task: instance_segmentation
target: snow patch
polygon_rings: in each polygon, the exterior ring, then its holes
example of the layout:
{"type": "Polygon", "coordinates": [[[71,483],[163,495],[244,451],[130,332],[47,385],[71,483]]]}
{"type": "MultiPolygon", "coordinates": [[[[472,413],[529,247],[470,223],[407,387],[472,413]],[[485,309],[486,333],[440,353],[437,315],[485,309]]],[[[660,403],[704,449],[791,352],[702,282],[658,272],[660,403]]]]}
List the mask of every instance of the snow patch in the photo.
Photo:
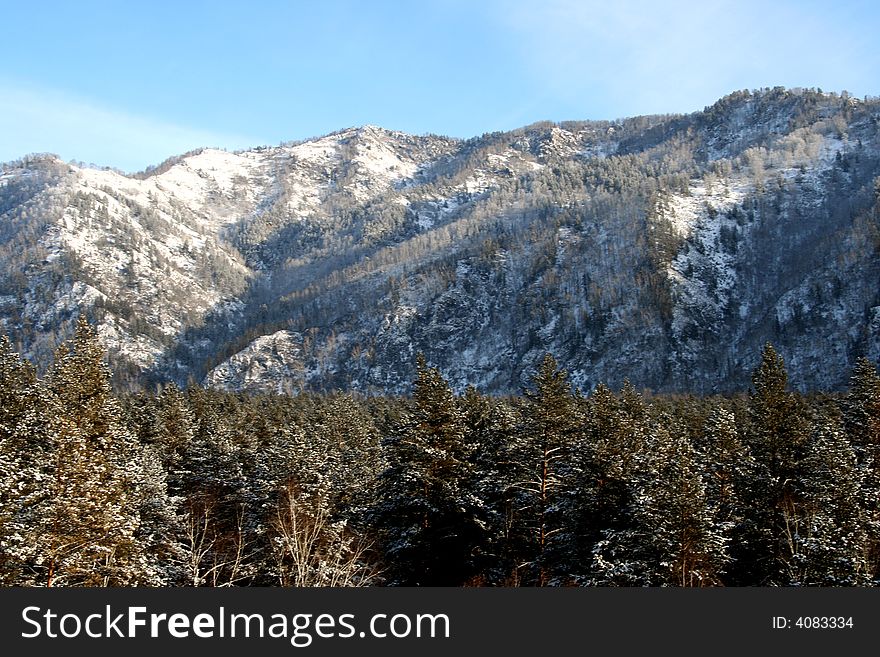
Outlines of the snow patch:
{"type": "Polygon", "coordinates": [[[203,382],[205,386],[237,391],[288,392],[298,387],[308,375],[303,362],[302,344],[303,340],[301,334],[287,330],[281,330],[272,334],[259,337],[242,350],[210,371],[205,377],[203,382]]]}

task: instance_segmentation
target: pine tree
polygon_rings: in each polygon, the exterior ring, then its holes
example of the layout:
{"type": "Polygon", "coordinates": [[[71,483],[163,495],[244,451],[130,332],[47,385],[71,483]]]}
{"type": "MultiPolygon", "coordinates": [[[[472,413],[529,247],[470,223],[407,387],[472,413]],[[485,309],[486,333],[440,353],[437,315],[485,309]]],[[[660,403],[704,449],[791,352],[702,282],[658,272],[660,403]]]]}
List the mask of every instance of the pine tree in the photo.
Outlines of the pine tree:
{"type": "MultiPolygon", "coordinates": [[[[677,586],[709,586],[721,583],[721,577],[728,558],[728,538],[716,517],[717,507],[709,500],[699,467],[699,458],[682,432],[674,432],[657,451],[657,476],[645,488],[646,504],[639,510],[651,528],[650,539],[660,557],[661,575],[660,582],[677,586]]],[[[664,437],[661,429],[658,436],[664,437]]]]}
{"type": "Polygon", "coordinates": [[[850,387],[841,404],[843,428],[856,454],[862,485],[862,497],[864,501],[865,527],[869,537],[868,566],[871,578],[876,582],[880,577],[880,377],[875,364],[865,357],[860,357],[857,361],[850,380],[850,387]]]}
{"type": "Polygon", "coordinates": [[[183,449],[180,459],[181,504],[183,533],[181,546],[187,583],[193,586],[228,586],[250,581],[253,576],[255,562],[250,551],[256,541],[254,534],[258,529],[250,511],[248,491],[251,487],[244,470],[246,464],[254,464],[256,457],[246,446],[250,438],[250,428],[241,427],[241,431],[235,431],[242,420],[242,408],[231,394],[214,392],[191,386],[187,392],[187,405],[192,410],[193,438],[183,449]]]}
{"type": "Polygon", "coordinates": [[[869,539],[862,494],[862,473],[858,468],[855,452],[847,442],[836,418],[824,416],[816,419],[814,434],[807,447],[798,497],[788,496],[782,509],[785,531],[780,559],[789,585],[811,585],[848,586],[869,584],[871,580],[869,539]]]}
{"type": "Polygon", "coordinates": [[[571,568],[564,546],[563,533],[570,528],[563,515],[565,488],[573,481],[571,449],[577,424],[576,401],[566,372],[560,369],[552,355],[546,354],[539,369],[532,380],[533,390],[527,391],[522,434],[519,436],[516,459],[520,470],[519,480],[515,485],[521,492],[521,510],[518,515],[527,537],[526,556],[521,577],[524,583],[545,586],[555,575],[567,578],[571,568]]]}
{"type": "Polygon", "coordinates": [[[52,446],[52,438],[47,426],[47,401],[32,367],[15,353],[9,340],[0,336],[0,585],[18,585],[27,583],[26,566],[35,507],[39,507],[46,494],[45,482],[48,476],[46,466],[52,446]]]}
{"type": "Polygon", "coordinates": [[[454,395],[438,369],[427,366],[424,358],[419,354],[413,392],[413,406],[392,434],[382,441],[388,466],[379,478],[379,500],[371,521],[383,536],[382,540],[390,581],[396,584],[427,586],[456,586],[469,579],[476,572],[471,546],[482,541],[482,528],[477,518],[478,500],[466,486],[470,476],[470,447],[465,441],[465,426],[454,395]]]}
{"type": "Polygon", "coordinates": [[[166,470],[179,476],[180,469],[183,455],[190,445],[194,437],[194,420],[184,395],[175,384],[171,383],[163,387],[156,401],[154,436],[156,450],[166,470]]]}
{"type": "Polygon", "coordinates": [[[625,382],[620,395],[615,395],[605,384],[599,384],[587,400],[584,425],[579,434],[576,457],[577,471],[576,496],[567,512],[576,530],[570,548],[581,568],[578,579],[588,583],[604,576],[603,572],[594,572],[597,561],[595,557],[599,544],[611,537],[634,527],[632,512],[635,507],[634,499],[642,484],[644,460],[650,429],[645,403],[629,382],[625,382]]]}
{"type": "Polygon", "coordinates": [[[471,448],[465,441],[464,423],[452,392],[438,370],[427,366],[420,355],[414,387],[414,408],[395,434],[386,438],[385,445],[388,467],[380,477],[381,497],[374,519],[384,534],[385,553],[392,581],[399,584],[418,585],[458,585],[472,577],[476,569],[473,557],[473,546],[482,542],[483,528],[479,516],[479,501],[466,485],[470,478],[469,463],[471,448]]]}
{"type": "MultiPolygon", "coordinates": [[[[849,390],[842,403],[844,428],[851,442],[859,451],[862,462],[873,457],[876,450],[880,449],[880,378],[875,364],[865,357],[859,357],[852,372],[849,390]]],[[[880,468],[880,462],[875,466],[880,468]]]]}
{"type": "Polygon", "coordinates": [[[641,456],[639,483],[631,498],[630,523],[621,529],[606,530],[604,537],[594,548],[597,583],[603,585],[706,586],[719,585],[721,572],[726,561],[726,540],[715,519],[715,508],[708,502],[705,486],[697,465],[697,457],[682,428],[669,417],[661,416],[652,428],[648,448],[641,456]]]}
{"type": "Polygon", "coordinates": [[[703,472],[707,504],[715,509],[715,525],[724,538],[731,561],[726,567],[725,583],[737,584],[741,564],[745,572],[741,575],[747,582],[749,577],[748,564],[737,562],[741,550],[748,554],[747,538],[744,525],[746,514],[744,495],[756,474],[754,461],[748,449],[742,442],[733,411],[718,403],[706,419],[703,432],[700,458],[704,461],[703,472]]]}
{"type": "Polygon", "coordinates": [[[347,517],[362,514],[373,501],[376,479],[384,468],[381,451],[379,433],[373,421],[352,395],[335,394],[322,402],[311,425],[308,440],[309,450],[318,452],[307,467],[321,472],[322,485],[329,494],[331,506],[335,512],[344,512],[347,517]]]}
{"type": "Polygon", "coordinates": [[[704,436],[705,480],[707,496],[717,508],[717,514],[720,522],[738,523],[742,510],[741,489],[752,474],[752,457],[745,445],[741,442],[734,414],[729,410],[720,405],[715,407],[706,420],[703,432],[704,436]]]}
{"type": "Polygon", "coordinates": [[[512,585],[518,584],[517,567],[521,560],[518,552],[521,542],[514,529],[518,512],[517,497],[512,485],[516,483],[515,440],[517,417],[507,401],[483,396],[473,386],[469,385],[459,403],[466,430],[466,442],[473,447],[468,487],[480,502],[481,519],[485,526],[485,541],[475,546],[478,570],[478,583],[512,585]]]}
{"type": "Polygon", "coordinates": [[[149,575],[146,556],[136,537],[140,522],[139,485],[143,476],[141,456],[134,438],[120,422],[121,410],[110,389],[110,376],[104,360],[104,352],[92,327],[81,318],[72,343],[58,348],[53,366],[48,376],[50,399],[50,421],[54,442],[46,497],[33,527],[33,564],[39,574],[35,582],[48,586],[71,585],[101,586],[148,583],[149,575]]]}
{"type": "Polygon", "coordinates": [[[802,503],[801,477],[810,431],[803,405],[798,397],[787,391],[787,374],[782,358],[768,342],[763,351],[761,361],[752,376],[753,388],[749,400],[748,447],[755,460],[755,475],[745,493],[747,509],[744,532],[741,536],[742,544],[738,549],[739,558],[751,565],[750,581],[741,583],[764,585],[786,585],[788,576],[781,566],[786,549],[787,519],[791,508],[802,503]]]}
{"type": "Polygon", "coordinates": [[[143,578],[137,583],[155,586],[174,586],[185,582],[185,572],[182,566],[185,560],[181,542],[183,532],[181,498],[170,494],[166,471],[158,451],[151,445],[142,446],[136,487],[138,506],[139,523],[134,537],[141,555],[143,578]]]}

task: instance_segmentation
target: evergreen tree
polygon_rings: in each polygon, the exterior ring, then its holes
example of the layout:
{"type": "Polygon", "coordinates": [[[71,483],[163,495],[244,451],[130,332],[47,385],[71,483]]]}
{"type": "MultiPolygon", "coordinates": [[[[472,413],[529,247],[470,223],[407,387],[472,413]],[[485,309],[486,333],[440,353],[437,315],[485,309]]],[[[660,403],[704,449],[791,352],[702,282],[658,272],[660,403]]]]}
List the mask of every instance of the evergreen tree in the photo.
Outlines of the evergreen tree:
{"type": "Polygon", "coordinates": [[[755,463],[748,449],[742,442],[733,412],[718,403],[705,420],[700,457],[704,463],[702,470],[707,504],[715,510],[715,526],[724,538],[731,561],[726,567],[725,582],[735,584],[741,576],[747,582],[750,576],[749,564],[745,560],[748,554],[746,522],[746,512],[744,496],[756,474],[755,463]],[[744,561],[738,561],[741,550],[744,555],[744,561]]]}
{"type": "Polygon", "coordinates": [[[510,585],[518,583],[517,568],[522,559],[519,551],[522,541],[515,531],[519,509],[516,491],[512,486],[518,480],[515,456],[515,436],[517,429],[517,416],[507,401],[483,396],[473,386],[469,385],[459,403],[466,429],[466,442],[474,447],[471,458],[470,480],[466,488],[472,490],[481,503],[481,518],[485,524],[485,541],[476,547],[480,583],[510,585]]]}
{"type": "Polygon", "coordinates": [[[864,501],[864,524],[869,537],[868,566],[871,578],[876,582],[880,576],[880,379],[875,363],[861,356],[857,361],[850,380],[850,389],[841,402],[843,428],[856,454],[862,485],[862,497],[864,501]]]}
{"type": "Polygon", "coordinates": [[[322,486],[330,496],[329,502],[334,513],[344,513],[346,517],[359,516],[374,502],[374,490],[377,478],[384,468],[381,451],[379,433],[373,421],[352,395],[335,394],[323,402],[308,429],[309,433],[307,440],[309,452],[316,452],[307,467],[321,473],[322,486]]]}
{"type": "Polygon", "coordinates": [[[188,584],[195,586],[228,586],[250,581],[254,574],[255,560],[248,550],[258,541],[254,535],[259,530],[248,506],[250,485],[244,469],[255,461],[254,453],[248,449],[251,429],[243,424],[243,409],[233,395],[205,390],[192,385],[187,392],[187,404],[192,411],[193,438],[184,448],[180,458],[180,474],[183,535],[181,549],[185,557],[183,566],[188,584]]]}
{"type": "Polygon", "coordinates": [[[580,566],[579,580],[592,583],[605,574],[594,572],[596,547],[609,537],[633,527],[632,511],[635,507],[634,498],[642,484],[643,461],[650,430],[646,407],[640,395],[626,381],[618,398],[605,384],[599,384],[587,400],[584,424],[579,436],[576,455],[577,471],[576,495],[567,514],[571,516],[576,530],[570,548],[580,566]]]}
{"type": "Polygon", "coordinates": [[[194,437],[194,419],[187,403],[186,397],[175,384],[171,383],[163,387],[156,401],[154,436],[156,451],[162,461],[164,468],[178,479],[183,455],[190,445],[194,437]]]}
{"type": "Polygon", "coordinates": [[[384,548],[390,576],[393,583],[411,585],[458,585],[472,577],[476,569],[473,556],[473,546],[482,542],[484,530],[480,518],[480,502],[466,486],[470,478],[470,445],[466,444],[464,422],[451,390],[437,369],[428,367],[420,355],[417,365],[417,375],[414,385],[414,408],[395,434],[384,440],[388,467],[380,478],[381,494],[375,520],[384,533],[384,548]]]}
{"type": "Polygon", "coordinates": [[[719,522],[738,523],[742,511],[741,490],[745,483],[753,474],[752,456],[740,439],[734,413],[719,405],[709,414],[704,427],[704,437],[705,480],[707,497],[716,508],[719,522]]]}
{"type": "Polygon", "coordinates": [[[103,586],[151,583],[151,574],[147,557],[137,538],[140,519],[142,460],[135,439],[120,422],[121,410],[110,389],[110,375],[104,360],[104,352],[92,327],[81,318],[71,344],[60,346],[48,378],[50,397],[50,423],[54,443],[50,460],[50,477],[46,484],[47,495],[40,506],[39,516],[32,527],[32,557],[36,583],[48,586],[69,585],[103,586]]]}
{"type": "Polygon", "coordinates": [[[310,465],[314,460],[311,454],[310,438],[294,416],[289,406],[278,410],[278,414],[273,416],[274,432],[270,439],[261,444],[254,457],[253,475],[250,481],[249,504],[257,518],[258,529],[254,538],[258,545],[267,547],[254,554],[257,577],[255,583],[262,585],[274,585],[285,580],[279,570],[283,565],[278,559],[278,530],[284,525],[278,525],[280,517],[285,516],[294,508],[307,512],[305,505],[306,500],[320,500],[322,504],[321,514],[326,512],[327,500],[321,488],[321,473],[312,471],[310,465]]]}
{"type": "Polygon", "coordinates": [[[745,493],[747,509],[744,529],[738,551],[739,559],[750,564],[749,580],[741,583],[759,585],[786,585],[788,576],[781,566],[787,547],[787,518],[791,513],[790,509],[802,503],[801,475],[810,432],[803,404],[798,397],[787,390],[787,374],[782,358],[768,342],[763,351],[761,361],[752,376],[753,389],[749,398],[748,447],[755,460],[755,475],[745,493]]]}
{"type": "Polygon", "coordinates": [[[4,336],[0,338],[0,585],[26,584],[29,575],[25,573],[35,507],[39,507],[46,495],[46,482],[49,474],[46,466],[52,446],[52,438],[47,426],[47,400],[31,366],[14,351],[8,338],[4,336]]]}
{"type": "Polygon", "coordinates": [[[552,355],[546,354],[532,381],[533,390],[527,391],[522,433],[519,437],[516,457],[520,473],[516,486],[521,492],[521,510],[518,515],[526,540],[526,560],[523,564],[522,583],[545,586],[555,577],[569,578],[571,569],[568,556],[563,547],[567,539],[563,535],[569,527],[563,513],[565,491],[574,478],[572,471],[571,449],[577,424],[576,401],[566,372],[560,369],[552,355]]]}
{"type": "Polygon", "coordinates": [[[721,572],[726,561],[726,540],[715,519],[715,509],[709,504],[695,453],[681,428],[668,417],[662,417],[652,428],[648,449],[641,454],[640,481],[631,499],[630,522],[625,528],[607,530],[594,550],[597,583],[602,585],[703,586],[719,584],[721,572]]]}
{"type": "Polygon", "coordinates": [[[799,497],[788,496],[781,511],[784,519],[784,539],[780,560],[788,580],[779,582],[790,585],[819,585],[842,586],[870,584],[869,559],[869,540],[862,496],[862,473],[858,470],[855,452],[844,437],[836,418],[821,417],[816,420],[814,434],[808,445],[804,460],[799,497]]]}
{"type": "Polygon", "coordinates": [[[169,494],[167,475],[160,455],[152,445],[142,446],[136,490],[138,503],[139,523],[134,536],[143,559],[143,578],[139,583],[160,586],[171,586],[185,583],[184,554],[181,543],[181,538],[184,532],[181,504],[183,498],[169,494]]]}
{"type": "Polygon", "coordinates": [[[643,523],[650,528],[649,538],[660,565],[658,583],[684,587],[717,585],[722,581],[721,576],[728,559],[728,539],[716,516],[717,508],[709,499],[700,469],[699,457],[681,431],[676,431],[671,422],[667,426],[673,427],[668,438],[659,427],[656,436],[662,443],[656,446],[656,477],[649,481],[643,491],[644,501],[639,511],[643,523]]]}
{"type": "MultiPolygon", "coordinates": [[[[859,452],[861,462],[874,459],[875,452],[880,448],[880,378],[875,364],[865,357],[859,357],[852,372],[849,390],[842,402],[844,428],[850,440],[859,452]]],[[[875,465],[880,469],[880,462],[875,465]]]]}

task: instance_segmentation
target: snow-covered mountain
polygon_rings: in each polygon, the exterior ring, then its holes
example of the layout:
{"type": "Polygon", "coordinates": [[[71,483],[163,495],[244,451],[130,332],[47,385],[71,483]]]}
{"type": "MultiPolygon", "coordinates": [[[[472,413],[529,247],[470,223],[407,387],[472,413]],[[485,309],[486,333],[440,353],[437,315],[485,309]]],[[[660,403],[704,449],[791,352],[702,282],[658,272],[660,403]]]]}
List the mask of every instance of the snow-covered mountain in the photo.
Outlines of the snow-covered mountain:
{"type": "Polygon", "coordinates": [[[91,316],[107,346],[120,387],[155,380],[195,381],[230,389],[288,391],[342,387],[368,392],[406,391],[420,351],[460,389],[470,383],[491,392],[517,392],[545,352],[551,351],[582,388],[629,379],[642,388],[704,392],[743,388],[763,343],[770,340],[786,358],[793,384],[805,389],[840,387],[857,355],[880,356],[880,137],[880,101],[814,91],[777,89],[735,93],[692,115],[640,117],[612,122],[544,123],[467,140],[402,134],[368,125],[301,142],[236,153],[207,149],[182,155],[138,175],[75,166],[43,154],[0,166],[0,330],[10,334],[25,354],[43,367],[80,312],[91,316]]]}

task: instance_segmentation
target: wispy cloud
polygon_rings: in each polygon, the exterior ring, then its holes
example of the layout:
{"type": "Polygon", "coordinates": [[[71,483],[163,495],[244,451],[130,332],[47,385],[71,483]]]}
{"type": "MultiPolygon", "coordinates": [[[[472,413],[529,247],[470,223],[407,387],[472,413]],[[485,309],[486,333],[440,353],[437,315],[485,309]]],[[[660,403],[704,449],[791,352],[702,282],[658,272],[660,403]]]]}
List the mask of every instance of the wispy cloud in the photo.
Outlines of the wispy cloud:
{"type": "Polygon", "coordinates": [[[159,162],[170,156],[204,146],[212,146],[233,149],[259,145],[261,140],[241,135],[221,134],[189,127],[113,108],[104,107],[94,102],[51,90],[26,88],[0,81],[0,161],[7,161],[32,152],[53,152],[68,160],[77,160],[134,171],[159,162]]]}
{"type": "Polygon", "coordinates": [[[592,99],[592,105],[622,108],[626,114],[696,109],[735,89],[769,86],[818,86],[837,91],[844,89],[859,94],[878,94],[876,47],[870,41],[867,16],[859,17],[860,2],[848,12],[834,6],[800,2],[774,2],[751,0],[706,0],[702,2],[634,0],[605,1],[585,0],[549,0],[539,3],[526,0],[497,0],[499,23],[522,43],[524,57],[537,86],[574,104],[592,99]]]}

